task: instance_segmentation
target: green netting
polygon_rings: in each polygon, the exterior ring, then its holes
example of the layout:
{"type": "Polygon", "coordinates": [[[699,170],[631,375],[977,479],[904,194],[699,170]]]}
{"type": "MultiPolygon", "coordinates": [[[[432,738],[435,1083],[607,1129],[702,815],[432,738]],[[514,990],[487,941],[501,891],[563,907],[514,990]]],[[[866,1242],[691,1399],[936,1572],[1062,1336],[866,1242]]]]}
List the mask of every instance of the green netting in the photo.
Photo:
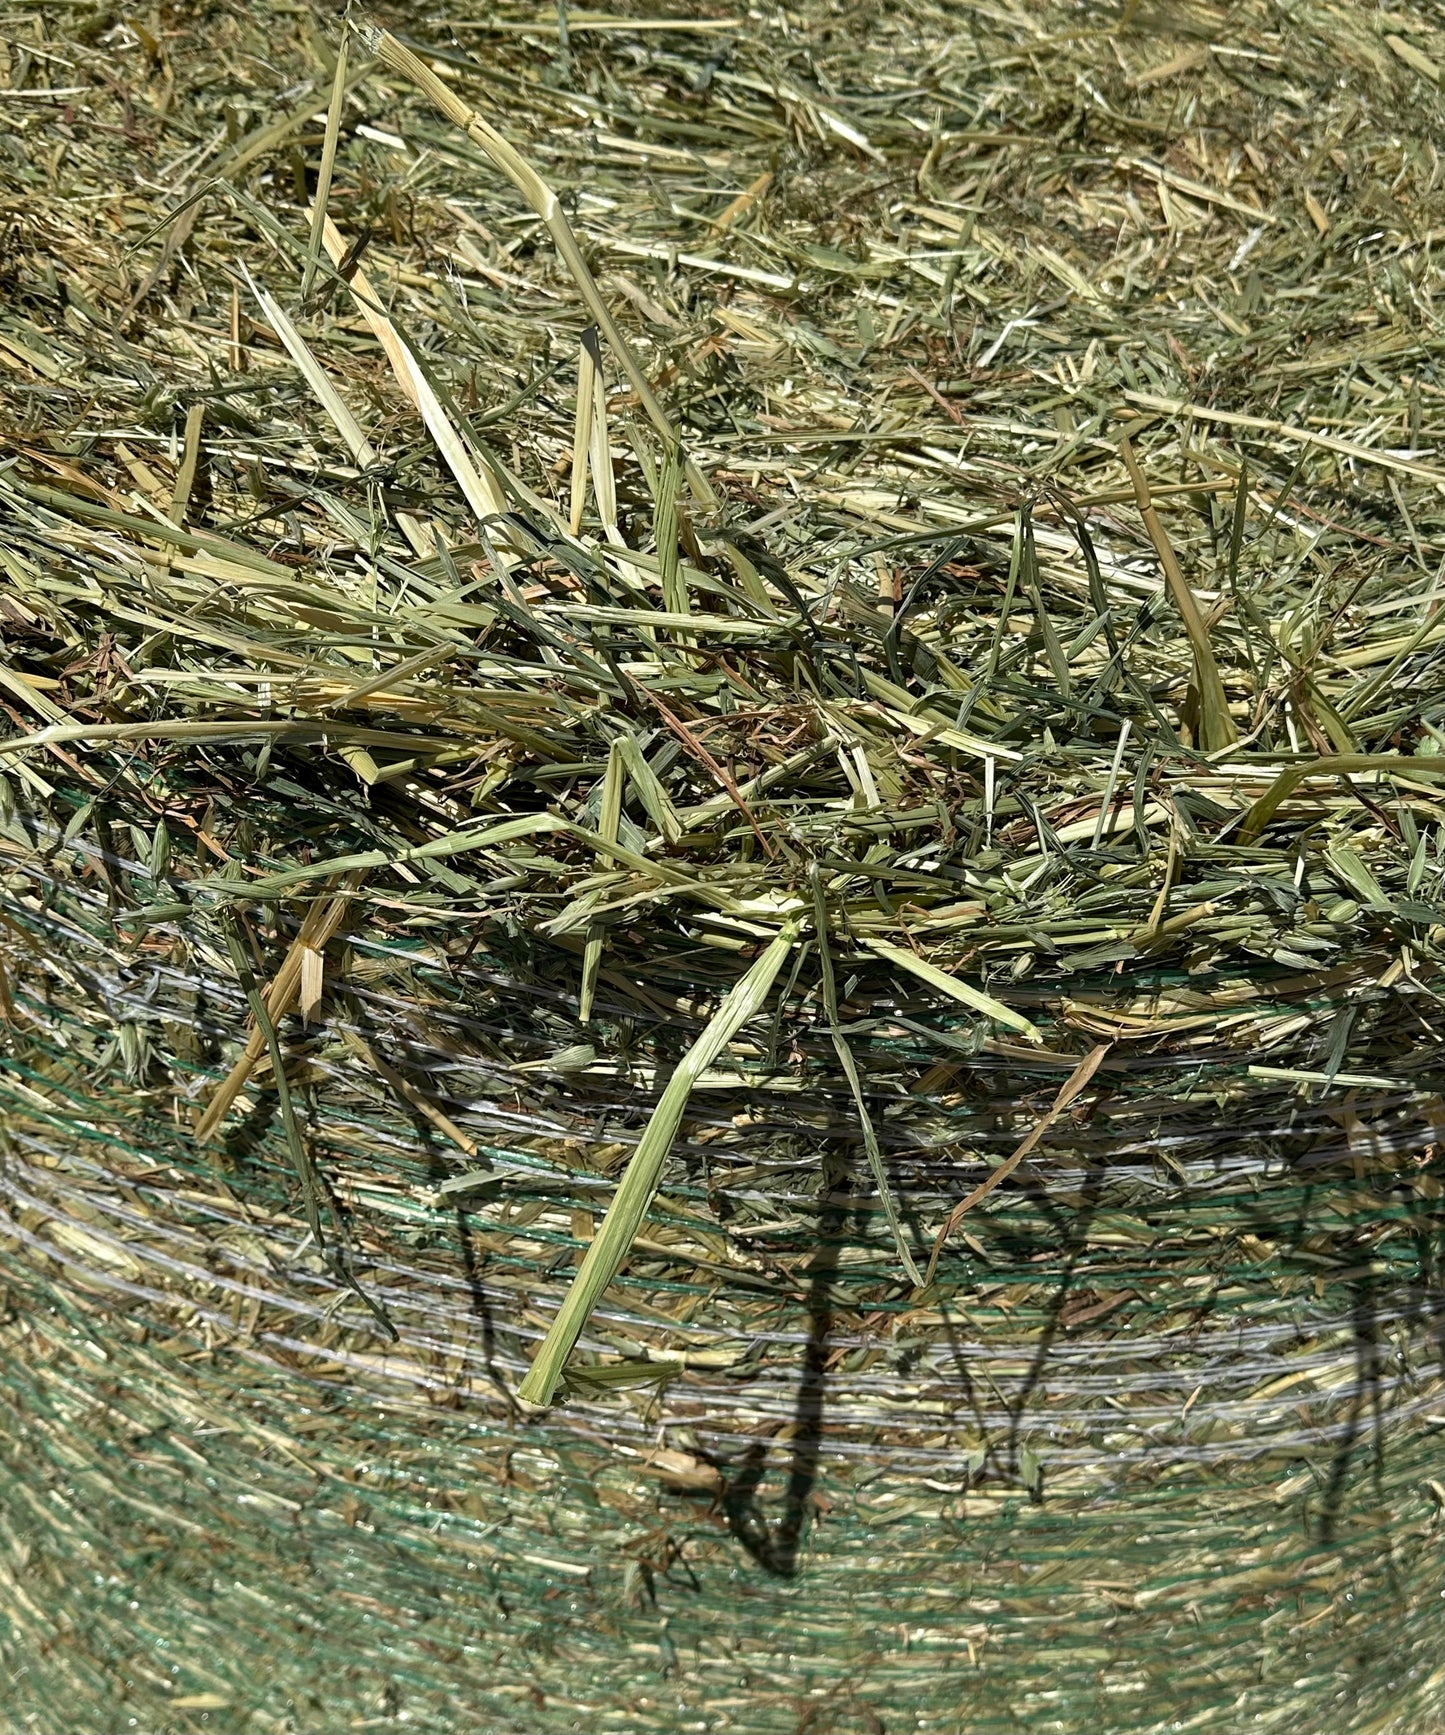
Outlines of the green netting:
{"type": "MultiPolygon", "coordinates": [[[[7,1657],[13,1727],[79,1728],[71,1706],[115,1704],[108,1728],[384,1728],[404,1709],[422,1727],[727,1729],[876,1728],[1023,1730],[1222,1728],[1428,1728],[1439,1693],[1438,1532],[1427,1486],[1439,1456],[1427,1436],[1381,1453],[1365,1438],[1353,1453],[1237,1466],[1226,1479],[1188,1471],[1034,1505],[1019,1489],[971,1499],[908,1477],[823,1467],[807,1494],[818,1506],[793,1578],[768,1572],[726,1535],[705,1500],[665,1494],[597,1441],[561,1428],[503,1429],[447,1411],[338,1411],[323,1394],[254,1369],[217,1375],[206,1356],[130,1345],[115,1331],[99,1364],[92,1318],[39,1289],[26,1296],[52,1307],[7,1383],[8,1415],[24,1414],[32,1455],[6,1468],[7,1551],[23,1569],[27,1649],[7,1657]]],[[[794,1522],[785,1486],[758,1488],[743,1534],[783,1539],[794,1522]]]]}
{"type": "MultiPolygon", "coordinates": [[[[1419,1729],[1439,1695],[1439,1185],[1431,1122],[1404,1098],[1363,1118],[1267,1093],[1184,1104],[1146,1071],[1050,1155],[1048,1184],[988,1200],[943,1268],[932,1304],[899,1286],[886,1224],[839,1128],[820,1142],[800,1115],[757,1120],[760,1149],[708,1146],[696,1121],[636,1257],[598,1317],[599,1345],[642,1353],[664,1328],[673,1365],[611,1397],[580,1379],[563,1411],[526,1422],[507,1401],[574,1260],[573,1214],[597,1204],[596,1170],[559,1189],[555,1153],[596,1146],[490,1116],[485,1202],[428,1205],[440,1160],[333,1072],[314,1126],[319,1160],[366,1221],[366,1285],[402,1334],[389,1349],[302,1238],[283,1142],[263,1111],[217,1169],[173,1121],[75,1076],[87,1030],[53,1023],[6,1064],[6,1523],[13,1717],[18,1727],[74,1728],[70,1705],[117,1702],[134,1728],[341,1729],[408,1716],[427,1727],[956,1729],[1373,1728],[1419,1729]]],[[[948,1166],[901,1157],[894,1168],[908,1210],[934,1213],[948,1166]]],[[[461,1001],[527,1018],[526,990],[485,987],[486,968],[461,1001]]],[[[463,1057],[449,1044],[447,1096],[475,1102],[463,1057]]],[[[985,1128],[1003,1105],[971,1103],[955,1120],[985,1128]]],[[[176,1008],[133,1000],[138,1033],[176,1008]]],[[[69,933],[68,963],[104,967],[69,933]]],[[[62,934],[59,899],[35,932],[62,934]]]]}

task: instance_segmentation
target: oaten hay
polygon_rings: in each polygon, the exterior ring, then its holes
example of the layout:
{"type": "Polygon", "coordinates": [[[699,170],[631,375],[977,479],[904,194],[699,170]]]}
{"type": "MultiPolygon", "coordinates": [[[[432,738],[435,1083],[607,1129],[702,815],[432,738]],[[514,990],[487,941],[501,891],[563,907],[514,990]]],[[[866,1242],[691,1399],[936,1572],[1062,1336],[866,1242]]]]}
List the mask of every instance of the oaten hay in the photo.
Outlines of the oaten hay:
{"type": "Polygon", "coordinates": [[[0,1302],[0,1642],[6,1731],[829,1731],[1398,1731],[1445,1728],[1441,1311],[1445,467],[1433,253],[1445,228],[1439,133],[1445,16],[1318,4],[951,6],[367,19],[269,0],[251,7],[15,8],[0,25],[0,380],[0,852],[0,1302]]]}

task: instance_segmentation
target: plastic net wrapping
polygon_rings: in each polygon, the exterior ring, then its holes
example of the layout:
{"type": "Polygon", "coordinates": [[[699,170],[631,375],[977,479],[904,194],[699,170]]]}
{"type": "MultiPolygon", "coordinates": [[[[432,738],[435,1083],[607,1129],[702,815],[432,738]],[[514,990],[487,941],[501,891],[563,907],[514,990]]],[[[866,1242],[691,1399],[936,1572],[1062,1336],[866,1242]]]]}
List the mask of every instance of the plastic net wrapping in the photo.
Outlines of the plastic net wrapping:
{"type": "MultiPolygon", "coordinates": [[[[1346,1108],[1178,1054],[1132,1058],[1023,1179],[972,1212],[924,1296],[900,1282],[892,1241],[862,1163],[851,1100],[820,1083],[785,1092],[728,1080],[701,1092],[631,1262],[594,1317],[559,1411],[528,1421],[510,1400],[650,1103],[585,1075],[502,1071],[491,1045],[569,1047],[562,989],[480,950],[454,975],[408,948],[352,938],[349,967],[369,1037],[437,1086],[478,1150],[471,1159],[400,1118],[383,1085],[326,1029],[303,1055],[313,1148],[352,1224],[360,1280],[400,1333],[395,1345],[307,1244],[292,1171],[264,1088],[215,1158],[200,1154],[155,1087],[159,1056],[190,1050],[186,1091],[241,1005],[161,952],[123,972],[87,933],[101,907],[54,886],[10,906],[55,973],[108,1015],[74,1020],[22,991],[6,1067],[6,1563],[15,1726],[70,1727],[68,1705],[116,1702],[139,1727],[348,1728],[401,1714],[432,1727],[863,1728],[1073,1729],[1088,1714],[1111,1730],[1235,1726],[1421,1729],[1439,1690],[1440,1187],[1433,1099],[1381,1090],[1346,1108]]],[[[906,1221],[931,1227],[1053,1091],[1037,1063],[983,1053],[959,1064],[964,1089],[908,1096],[937,1054],[906,1027],[939,1028],[936,1008],[902,1002],[867,1053],[892,1175],[906,1221]]],[[[1374,1052],[1409,1052],[1409,1001],[1372,992],[1374,1052]]],[[[1283,980],[1266,1016],[1289,1002],[1329,1025],[1329,991],[1283,980]]]]}

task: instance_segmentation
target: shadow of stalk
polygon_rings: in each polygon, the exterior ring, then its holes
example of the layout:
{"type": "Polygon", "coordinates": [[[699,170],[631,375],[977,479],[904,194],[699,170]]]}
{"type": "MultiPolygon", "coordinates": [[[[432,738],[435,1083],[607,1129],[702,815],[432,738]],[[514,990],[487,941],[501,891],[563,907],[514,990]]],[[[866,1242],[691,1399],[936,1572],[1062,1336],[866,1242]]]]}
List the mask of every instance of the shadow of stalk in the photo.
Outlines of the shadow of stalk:
{"type": "Polygon", "coordinates": [[[817,1224],[818,1250],[809,1267],[810,1283],[805,1305],[808,1325],[792,1427],[792,1452],[784,1490],[782,1515],[774,1528],[769,1525],[757,1496],[766,1471],[768,1444],[758,1441],[749,1449],[723,1497],[723,1513],[734,1536],[765,1571],[779,1578],[797,1577],[799,1556],[813,1504],[813,1491],[818,1477],[826,1404],[827,1369],[835,1309],[833,1290],[849,1214],[849,1175],[839,1160],[826,1164],[824,1188],[817,1224]]]}

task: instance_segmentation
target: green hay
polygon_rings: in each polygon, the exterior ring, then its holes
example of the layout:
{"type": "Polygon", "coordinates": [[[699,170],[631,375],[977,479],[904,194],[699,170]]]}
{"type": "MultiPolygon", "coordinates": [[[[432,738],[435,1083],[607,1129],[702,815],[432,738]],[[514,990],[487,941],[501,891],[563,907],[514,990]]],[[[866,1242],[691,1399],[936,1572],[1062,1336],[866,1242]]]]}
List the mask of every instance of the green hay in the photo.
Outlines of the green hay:
{"type": "Polygon", "coordinates": [[[23,1730],[686,1729],[729,1731],[1423,1731],[1439,1720],[1440,1313],[1441,519],[1433,278],[1440,20],[1261,3],[1223,11],[984,7],[749,18],[458,20],[401,43],[366,29],[339,67],[329,19],[281,6],[141,22],[57,7],[0,28],[7,45],[6,458],[0,470],[4,1099],[0,1632],[11,1725],[23,1730]]]}

